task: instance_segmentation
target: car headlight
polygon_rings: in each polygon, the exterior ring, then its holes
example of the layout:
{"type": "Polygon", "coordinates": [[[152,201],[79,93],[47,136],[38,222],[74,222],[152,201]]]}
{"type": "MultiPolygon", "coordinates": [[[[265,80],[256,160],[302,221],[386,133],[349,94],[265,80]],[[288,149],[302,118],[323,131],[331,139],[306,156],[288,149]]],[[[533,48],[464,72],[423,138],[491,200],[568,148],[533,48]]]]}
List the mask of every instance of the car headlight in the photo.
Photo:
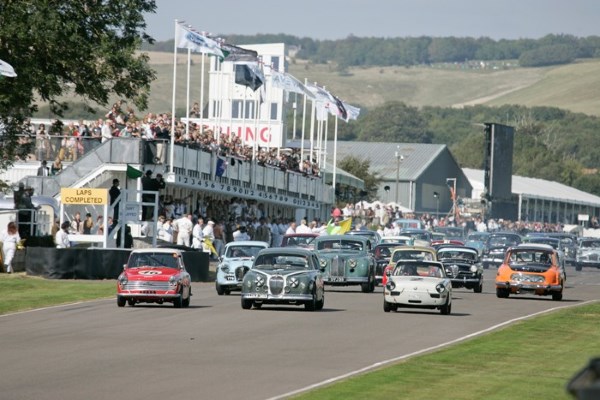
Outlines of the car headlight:
{"type": "Polygon", "coordinates": [[[478,269],[476,265],[472,265],[470,268],[470,271],[474,273],[477,272],[478,269]]]}
{"type": "Polygon", "coordinates": [[[255,284],[257,287],[261,287],[262,286],[265,284],[265,278],[263,276],[259,275],[257,275],[255,279],[255,284]]]}
{"type": "Polygon", "coordinates": [[[289,286],[292,288],[297,288],[299,285],[299,279],[296,277],[292,277],[291,279],[290,277],[289,286]]]}
{"type": "Polygon", "coordinates": [[[126,275],[121,275],[120,277],[119,275],[118,281],[120,285],[126,285],[128,283],[128,279],[126,275]]]}
{"type": "Polygon", "coordinates": [[[436,285],[436,291],[439,293],[443,293],[446,289],[445,285],[444,285],[441,283],[436,285]]]}
{"type": "Polygon", "coordinates": [[[223,266],[220,268],[223,273],[228,273],[229,271],[229,266],[225,266],[227,265],[223,266]]]}
{"type": "Polygon", "coordinates": [[[327,265],[327,261],[325,259],[321,259],[319,262],[320,266],[322,267],[326,267],[327,265]]]}
{"type": "Polygon", "coordinates": [[[355,268],[357,265],[357,260],[353,259],[350,259],[348,262],[350,268],[355,268]]]}
{"type": "Polygon", "coordinates": [[[393,291],[396,287],[396,285],[394,281],[390,280],[386,285],[386,287],[389,291],[393,291]]]}
{"type": "Polygon", "coordinates": [[[174,276],[171,276],[169,279],[169,285],[171,286],[175,286],[179,283],[178,279],[174,276]]]}

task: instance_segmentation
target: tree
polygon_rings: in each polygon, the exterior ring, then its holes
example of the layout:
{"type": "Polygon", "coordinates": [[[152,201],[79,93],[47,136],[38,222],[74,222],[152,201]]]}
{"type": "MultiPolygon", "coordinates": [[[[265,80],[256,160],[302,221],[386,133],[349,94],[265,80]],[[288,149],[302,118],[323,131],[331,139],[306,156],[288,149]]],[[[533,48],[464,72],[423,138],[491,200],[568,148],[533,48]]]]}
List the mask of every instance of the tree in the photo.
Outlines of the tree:
{"type": "MultiPolygon", "coordinates": [[[[350,155],[337,162],[337,167],[363,180],[365,185],[366,200],[372,200],[377,194],[378,187],[380,180],[376,173],[369,172],[370,166],[370,161],[367,159],[360,159],[357,157],[350,155]]],[[[357,190],[353,190],[355,197],[361,197],[356,195],[361,193],[357,190]]]]}
{"type": "Polygon", "coordinates": [[[148,63],[148,55],[135,53],[143,42],[153,43],[153,39],[145,33],[144,13],[154,12],[156,8],[155,0],[77,0],[32,0],[25,2],[18,0],[1,0],[0,5],[0,58],[13,66],[18,77],[0,79],[0,134],[3,143],[0,149],[0,169],[4,169],[31,151],[32,141],[22,137],[25,132],[24,120],[38,109],[37,101],[48,103],[52,112],[61,117],[67,106],[60,96],[80,96],[91,110],[90,102],[106,106],[111,94],[132,101],[141,111],[146,108],[151,81],[156,78],[148,63]]]}

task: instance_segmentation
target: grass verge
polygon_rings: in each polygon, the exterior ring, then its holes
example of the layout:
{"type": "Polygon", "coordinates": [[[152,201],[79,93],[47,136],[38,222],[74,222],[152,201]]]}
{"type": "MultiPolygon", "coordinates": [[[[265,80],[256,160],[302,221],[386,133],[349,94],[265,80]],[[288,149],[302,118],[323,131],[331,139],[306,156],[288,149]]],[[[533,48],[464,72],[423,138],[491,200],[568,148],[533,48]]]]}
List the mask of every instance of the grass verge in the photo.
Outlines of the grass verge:
{"type": "Polygon", "coordinates": [[[294,397],[294,399],[368,399],[372,400],[409,399],[572,399],[565,389],[567,382],[595,356],[600,356],[600,302],[562,310],[519,323],[501,330],[437,352],[417,357],[387,368],[381,369],[294,397]]]}
{"type": "Polygon", "coordinates": [[[52,280],[29,276],[23,273],[14,274],[0,274],[0,315],[8,313],[73,302],[103,298],[114,297],[116,292],[116,281],[69,280],[52,280]]]}

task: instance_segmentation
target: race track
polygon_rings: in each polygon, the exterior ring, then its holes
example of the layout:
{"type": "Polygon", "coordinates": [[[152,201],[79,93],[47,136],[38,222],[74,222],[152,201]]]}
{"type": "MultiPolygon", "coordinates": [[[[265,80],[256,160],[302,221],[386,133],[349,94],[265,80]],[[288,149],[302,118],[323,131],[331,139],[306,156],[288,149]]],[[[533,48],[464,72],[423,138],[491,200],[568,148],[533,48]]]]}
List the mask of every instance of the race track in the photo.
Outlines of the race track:
{"type": "Polygon", "coordinates": [[[381,287],[371,294],[362,294],[357,287],[334,289],[327,287],[325,305],[323,312],[305,312],[303,307],[264,306],[261,310],[241,310],[239,295],[217,296],[212,283],[194,283],[191,306],[187,309],[175,309],[170,305],[154,305],[118,308],[114,299],[88,302],[9,315],[0,316],[0,396],[3,400],[30,399],[58,400],[143,399],[262,399],[277,398],[325,381],[462,338],[517,318],[557,307],[569,306],[600,298],[600,270],[585,268],[581,273],[568,266],[568,279],[563,302],[554,302],[550,298],[524,295],[501,299],[496,298],[493,282],[495,270],[485,270],[484,293],[478,294],[462,289],[455,289],[452,316],[443,316],[437,311],[406,311],[383,313],[381,287]]]}

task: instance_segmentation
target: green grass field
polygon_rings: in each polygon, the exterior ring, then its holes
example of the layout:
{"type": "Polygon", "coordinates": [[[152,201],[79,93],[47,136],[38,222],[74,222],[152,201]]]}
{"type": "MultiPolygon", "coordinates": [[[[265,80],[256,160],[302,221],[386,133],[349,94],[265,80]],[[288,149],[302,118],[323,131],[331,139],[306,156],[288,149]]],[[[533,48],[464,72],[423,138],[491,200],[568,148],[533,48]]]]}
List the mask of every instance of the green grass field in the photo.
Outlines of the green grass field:
{"type": "Polygon", "coordinates": [[[575,373],[587,365],[591,358],[600,356],[600,302],[563,310],[522,322],[493,333],[429,354],[410,359],[404,362],[343,381],[325,388],[312,391],[293,398],[302,400],[353,399],[387,400],[392,399],[572,399],[565,390],[565,386],[575,373]]]}
{"type": "MultiPolygon", "coordinates": [[[[375,107],[387,101],[402,101],[413,106],[457,106],[481,104],[495,106],[505,104],[518,104],[528,106],[553,106],[591,115],[600,115],[600,98],[597,94],[600,90],[600,59],[582,61],[567,65],[541,68],[465,69],[452,65],[397,67],[350,68],[346,74],[340,74],[330,65],[308,63],[302,60],[289,62],[289,72],[301,81],[317,82],[348,103],[364,107],[375,107]]],[[[151,64],[156,71],[157,78],[152,85],[148,111],[169,113],[172,109],[173,53],[149,52],[151,64]]],[[[179,53],[177,68],[176,110],[186,110],[187,70],[187,55],[179,53]]],[[[196,54],[192,56],[190,79],[190,105],[200,99],[201,56],[196,54]]],[[[207,56],[205,71],[209,69],[207,56]]],[[[206,83],[205,102],[208,97],[206,83]]],[[[65,96],[62,100],[73,100],[65,96]]]]}

